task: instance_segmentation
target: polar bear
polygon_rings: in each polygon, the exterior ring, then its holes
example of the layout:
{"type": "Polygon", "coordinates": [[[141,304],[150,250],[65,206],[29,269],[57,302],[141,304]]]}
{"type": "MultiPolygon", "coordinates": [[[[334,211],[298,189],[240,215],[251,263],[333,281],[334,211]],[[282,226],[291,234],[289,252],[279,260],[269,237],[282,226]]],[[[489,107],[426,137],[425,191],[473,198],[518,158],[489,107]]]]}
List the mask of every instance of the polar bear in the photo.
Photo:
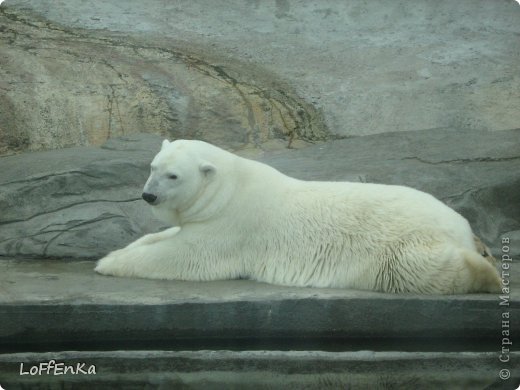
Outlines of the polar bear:
{"type": "Polygon", "coordinates": [[[153,213],[173,227],[157,233],[146,235],[122,249],[112,252],[98,262],[95,271],[102,274],[118,276],[201,281],[243,278],[280,285],[361,289],[395,293],[447,294],[500,291],[500,280],[497,270],[478,251],[479,240],[475,238],[466,219],[430,195],[408,187],[391,185],[343,182],[304,181],[289,177],[267,165],[240,157],[205,142],[193,140],[165,141],[151,164],[151,173],[144,187],[143,197],[152,207],[153,213]]]}

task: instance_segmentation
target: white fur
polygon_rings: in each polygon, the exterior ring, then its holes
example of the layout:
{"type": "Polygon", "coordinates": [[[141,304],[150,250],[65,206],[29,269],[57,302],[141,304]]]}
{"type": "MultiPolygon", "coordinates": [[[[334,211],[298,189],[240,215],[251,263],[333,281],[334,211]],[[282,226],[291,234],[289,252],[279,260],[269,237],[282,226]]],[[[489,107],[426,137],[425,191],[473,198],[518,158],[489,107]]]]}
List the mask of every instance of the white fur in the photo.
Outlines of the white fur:
{"type": "Polygon", "coordinates": [[[158,195],[158,204],[152,207],[153,212],[175,227],[159,233],[146,235],[125,248],[111,253],[99,261],[95,270],[102,274],[164,279],[207,280],[246,278],[282,285],[351,288],[390,292],[444,293],[489,292],[499,291],[500,283],[497,271],[477,250],[471,228],[463,217],[430,195],[407,187],[365,183],[301,181],[284,175],[270,166],[239,157],[202,141],[179,140],[171,143],[164,141],[162,148],[152,162],[152,171],[143,191],[158,195]],[[178,179],[168,178],[174,173],[178,179]]]}

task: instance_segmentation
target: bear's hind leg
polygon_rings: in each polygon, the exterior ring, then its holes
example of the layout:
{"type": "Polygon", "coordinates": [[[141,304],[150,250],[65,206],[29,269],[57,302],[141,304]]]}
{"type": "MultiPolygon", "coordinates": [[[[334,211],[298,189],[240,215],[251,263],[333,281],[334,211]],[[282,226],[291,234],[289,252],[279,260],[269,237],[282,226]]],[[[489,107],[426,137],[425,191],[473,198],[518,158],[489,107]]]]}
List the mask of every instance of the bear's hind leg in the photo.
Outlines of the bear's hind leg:
{"type": "Polygon", "coordinates": [[[461,277],[465,277],[467,281],[467,292],[472,293],[482,292],[489,293],[499,293],[501,290],[501,279],[495,267],[491,263],[491,262],[476,252],[472,252],[465,250],[462,252],[465,269],[461,273],[461,277]]]}
{"type": "Polygon", "coordinates": [[[445,294],[458,294],[482,292],[487,293],[500,292],[501,281],[495,268],[490,262],[476,252],[461,248],[441,240],[416,241],[410,240],[403,240],[387,247],[386,251],[382,253],[380,269],[376,277],[375,290],[380,291],[398,293],[445,294]]]}
{"type": "Polygon", "coordinates": [[[485,258],[476,252],[467,249],[463,249],[455,247],[447,247],[438,258],[439,262],[437,266],[436,272],[431,275],[431,282],[437,285],[439,289],[437,292],[443,294],[489,293],[496,293],[500,291],[501,281],[497,271],[493,265],[485,258]]]}

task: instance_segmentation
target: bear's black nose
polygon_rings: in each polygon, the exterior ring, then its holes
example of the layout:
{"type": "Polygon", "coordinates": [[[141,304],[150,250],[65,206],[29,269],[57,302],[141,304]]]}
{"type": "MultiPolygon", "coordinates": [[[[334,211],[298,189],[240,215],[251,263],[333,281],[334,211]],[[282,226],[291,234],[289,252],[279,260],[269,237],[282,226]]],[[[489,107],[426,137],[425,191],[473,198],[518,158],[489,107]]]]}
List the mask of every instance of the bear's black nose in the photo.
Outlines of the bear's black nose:
{"type": "Polygon", "coordinates": [[[146,192],[142,194],[142,197],[147,203],[152,204],[156,201],[157,197],[156,195],[150,193],[146,193],[146,192]]]}

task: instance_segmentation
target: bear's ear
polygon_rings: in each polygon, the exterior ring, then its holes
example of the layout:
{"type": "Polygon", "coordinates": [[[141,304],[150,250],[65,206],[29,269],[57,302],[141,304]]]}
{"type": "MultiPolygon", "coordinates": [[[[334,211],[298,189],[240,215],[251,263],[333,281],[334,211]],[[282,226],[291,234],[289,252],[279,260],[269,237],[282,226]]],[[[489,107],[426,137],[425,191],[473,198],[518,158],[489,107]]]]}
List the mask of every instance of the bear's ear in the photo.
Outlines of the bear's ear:
{"type": "Polygon", "coordinates": [[[162,150],[170,144],[170,140],[169,142],[166,138],[162,143],[161,150],[162,150]]]}
{"type": "Polygon", "coordinates": [[[206,162],[204,162],[200,164],[200,171],[207,177],[212,175],[215,174],[216,170],[216,168],[213,164],[206,162]]]}

